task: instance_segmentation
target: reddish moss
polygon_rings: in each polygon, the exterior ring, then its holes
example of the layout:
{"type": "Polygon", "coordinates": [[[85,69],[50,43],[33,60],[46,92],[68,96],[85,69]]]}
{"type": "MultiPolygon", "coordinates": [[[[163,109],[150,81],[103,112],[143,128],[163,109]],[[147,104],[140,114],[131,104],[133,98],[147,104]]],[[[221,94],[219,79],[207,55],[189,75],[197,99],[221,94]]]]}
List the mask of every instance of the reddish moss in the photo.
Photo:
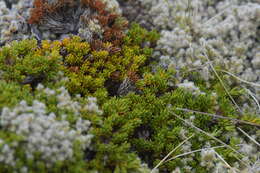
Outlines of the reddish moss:
{"type": "Polygon", "coordinates": [[[29,19],[28,22],[30,24],[38,23],[43,17],[45,12],[45,4],[44,0],[35,0],[34,3],[34,7],[31,11],[31,14],[29,19]]]}
{"type": "Polygon", "coordinates": [[[88,6],[96,10],[99,14],[104,15],[108,12],[106,11],[105,10],[106,5],[102,2],[98,0],[81,0],[81,4],[87,6],[88,6]]]}
{"type": "Polygon", "coordinates": [[[64,7],[75,8],[79,8],[79,6],[83,7],[92,8],[95,12],[90,18],[85,16],[81,15],[79,20],[87,25],[89,22],[89,20],[94,20],[94,19],[98,20],[98,21],[101,26],[103,30],[103,37],[101,40],[99,35],[93,35],[93,41],[91,45],[92,50],[97,50],[108,49],[103,47],[103,43],[108,42],[114,44],[107,50],[111,53],[115,53],[120,51],[120,47],[123,42],[123,39],[125,35],[124,32],[127,26],[128,26],[128,22],[119,15],[110,12],[106,10],[106,4],[99,0],[81,0],[79,5],[77,1],[71,0],[57,0],[53,3],[49,3],[45,0],[34,0],[34,7],[31,11],[30,17],[28,21],[29,24],[41,24],[45,16],[51,16],[52,13],[59,13],[63,11],[64,7]]]}
{"type": "Polygon", "coordinates": [[[135,72],[137,71],[128,71],[127,75],[130,80],[135,83],[139,80],[140,80],[140,76],[135,72]]]}
{"type": "Polygon", "coordinates": [[[57,2],[50,5],[46,0],[35,0],[33,6],[34,4],[34,8],[33,8],[30,13],[30,17],[28,21],[29,24],[35,24],[40,23],[40,22],[44,17],[45,15],[49,14],[54,13],[60,8],[63,6],[68,5],[66,6],[72,7],[76,5],[76,2],[72,0],[58,0],[57,2]]]}
{"type": "MultiPolygon", "coordinates": [[[[127,26],[128,23],[125,21],[119,26],[116,22],[116,21],[120,16],[117,14],[109,13],[109,12],[105,10],[106,5],[102,2],[99,0],[81,0],[81,3],[94,9],[97,11],[98,15],[94,16],[99,22],[101,24],[105,31],[104,32],[104,40],[101,41],[108,42],[106,41],[111,42],[116,46],[120,45],[124,36],[124,32],[123,31],[127,26]]],[[[95,44],[96,47],[96,41],[94,44],[95,44]]]]}

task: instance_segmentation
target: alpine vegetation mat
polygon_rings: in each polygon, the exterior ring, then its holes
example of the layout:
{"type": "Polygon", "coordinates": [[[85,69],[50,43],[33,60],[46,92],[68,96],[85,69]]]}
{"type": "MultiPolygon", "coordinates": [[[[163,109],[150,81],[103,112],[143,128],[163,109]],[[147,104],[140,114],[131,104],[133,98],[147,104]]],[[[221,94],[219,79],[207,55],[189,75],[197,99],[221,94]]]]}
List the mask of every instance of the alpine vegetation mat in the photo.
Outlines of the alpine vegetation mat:
{"type": "Polygon", "coordinates": [[[254,0],[0,0],[0,173],[156,173],[260,173],[260,0],[254,0]]]}

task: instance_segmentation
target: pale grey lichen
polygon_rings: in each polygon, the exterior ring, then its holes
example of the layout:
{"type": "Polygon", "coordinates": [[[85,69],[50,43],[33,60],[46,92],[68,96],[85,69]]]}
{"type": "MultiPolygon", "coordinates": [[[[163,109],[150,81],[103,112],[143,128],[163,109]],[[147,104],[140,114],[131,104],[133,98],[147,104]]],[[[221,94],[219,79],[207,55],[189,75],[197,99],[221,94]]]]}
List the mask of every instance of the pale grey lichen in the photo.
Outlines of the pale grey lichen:
{"type": "MultiPolygon", "coordinates": [[[[38,101],[34,99],[32,106],[27,105],[26,101],[23,101],[12,110],[8,108],[3,108],[1,115],[1,120],[0,122],[2,129],[16,134],[23,137],[23,142],[19,144],[19,147],[23,149],[26,154],[27,159],[34,159],[34,155],[37,151],[41,154],[40,157],[46,164],[50,166],[58,161],[71,160],[73,157],[73,148],[74,142],[79,141],[81,144],[82,150],[90,146],[92,135],[90,134],[83,134],[89,131],[88,130],[90,125],[89,121],[79,118],[76,123],[75,129],[71,128],[70,122],[64,120],[58,121],[54,113],[47,113],[45,104],[38,101]]],[[[5,144],[1,149],[1,156],[5,157],[4,162],[9,163],[13,163],[7,158],[12,158],[14,163],[16,159],[20,159],[10,155],[10,154],[14,153],[15,148],[10,148],[5,144]],[[10,149],[10,152],[5,152],[10,149]]]]}
{"type": "Polygon", "coordinates": [[[215,150],[213,149],[203,149],[201,152],[201,165],[207,167],[207,168],[211,168],[214,166],[213,162],[214,164],[214,160],[216,160],[215,150]]]}
{"type": "Polygon", "coordinates": [[[183,83],[181,83],[177,84],[177,87],[182,88],[187,91],[192,93],[193,94],[197,96],[200,95],[204,95],[206,94],[199,89],[199,88],[194,85],[194,82],[190,82],[186,80],[184,80],[183,83]]]}
{"type": "Polygon", "coordinates": [[[29,38],[30,36],[30,34],[28,34],[29,27],[26,21],[26,19],[20,12],[27,8],[30,1],[23,1],[22,0],[23,4],[19,3],[13,6],[12,9],[7,8],[5,2],[1,1],[0,4],[0,45],[7,41],[10,41],[20,39],[18,40],[29,38]]]}
{"type": "Polygon", "coordinates": [[[97,102],[97,99],[94,97],[89,97],[87,98],[88,102],[85,106],[84,109],[88,110],[90,112],[95,113],[100,115],[104,112],[103,111],[99,109],[97,102]]]}
{"type": "Polygon", "coordinates": [[[100,1],[106,4],[106,10],[116,14],[121,14],[122,12],[120,8],[119,3],[118,4],[117,0],[102,0],[100,1]]]}
{"type": "MultiPolygon", "coordinates": [[[[20,137],[10,143],[8,139],[4,138],[0,139],[0,162],[16,168],[16,162],[20,162],[21,158],[17,157],[17,152],[24,152],[27,160],[42,161],[50,168],[57,162],[69,161],[75,158],[74,148],[76,144],[83,153],[85,149],[91,148],[91,140],[93,135],[89,133],[91,123],[89,120],[83,119],[80,115],[81,110],[93,113],[102,113],[96,104],[96,99],[90,97],[85,104],[83,102],[79,102],[72,98],[64,87],[60,87],[59,89],[51,89],[40,84],[36,89],[35,97],[40,99],[45,98],[55,99],[57,102],[55,106],[59,113],[50,112],[48,108],[48,101],[44,102],[36,100],[33,100],[31,105],[23,100],[13,108],[3,108],[0,115],[0,125],[2,130],[20,137]],[[37,158],[35,154],[38,154],[37,158]]],[[[76,99],[80,99],[80,95],[79,97],[76,99]]]]}
{"type": "Polygon", "coordinates": [[[3,141],[5,140],[0,139],[0,163],[3,163],[8,165],[15,166],[16,162],[15,164],[15,158],[14,153],[15,153],[14,149],[11,148],[8,144],[3,141]]]}

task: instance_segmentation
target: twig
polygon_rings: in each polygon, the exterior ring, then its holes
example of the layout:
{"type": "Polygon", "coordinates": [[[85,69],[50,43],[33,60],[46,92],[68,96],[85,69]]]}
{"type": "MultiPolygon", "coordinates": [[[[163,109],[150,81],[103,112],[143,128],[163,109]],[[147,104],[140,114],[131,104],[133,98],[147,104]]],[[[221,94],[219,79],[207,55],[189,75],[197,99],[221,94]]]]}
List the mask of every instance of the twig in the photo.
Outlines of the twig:
{"type": "Polygon", "coordinates": [[[215,153],[224,164],[226,164],[226,166],[230,168],[232,171],[232,172],[236,173],[236,170],[227,163],[215,150],[215,153]]]}
{"type": "Polygon", "coordinates": [[[209,62],[207,62],[204,64],[194,68],[190,68],[190,69],[186,71],[189,72],[195,71],[201,69],[209,64],[209,62]]]}
{"type": "MultiPolygon", "coordinates": [[[[237,108],[241,116],[243,113],[242,111],[233,98],[224,84],[224,83],[216,71],[212,63],[211,63],[209,58],[206,52],[205,51],[204,49],[204,54],[208,61],[210,66],[215,74],[219,80],[221,84],[230,98],[233,103],[237,108]]],[[[202,45],[205,47],[206,49],[206,45],[202,45]]]]}
{"type": "Polygon", "coordinates": [[[252,86],[259,87],[260,87],[260,84],[255,83],[247,81],[238,77],[232,73],[225,70],[216,70],[219,71],[226,73],[231,76],[242,82],[243,82],[252,86]]]}
{"type": "Polygon", "coordinates": [[[245,131],[238,127],[237,127],[239,131],[240,131],[251,140],[257,145],[260,147],[260,145],[255,139],[248,135],[245,131]]]}
{"type": "MultiPolygon", "coordinates": [[[[204,149],[199,149],[195,150],[181,154],[175,156],[165,161],[166,162],[168,162],[177,158],[183,156],[198,152],[202,151],[204,149]]],[[[222,146],[218,146],[209,148],[210,149],[220,148],[227,147],[223,145],[222,146]]]]}
{"type": "Polygon", "coordinates": [[[202,112],[194,110],[192,110],[184,108],[174,108],[177,110],[188,112],[200,114],[210,116],[215,118],[224,119],[230,120],[236,123],[243,124],[245,124],[253,126],[260,127],[260,124],[253,123],[242,120],[237,119],[223,116],[222,115],[218,115],[209,113],[202,112]]]}
{"type": "Polygon", "coordinates": [[[181,146],[195,135],[192,135],[186,139],[182,142],[170,152],[154,167],[151,172],[152,173],[166,160],[169,156],[181,146]]]}
{"type": "MultiPolygon", "coordinates": [[[[181,154],[175,156],[165,161],[164,163],[168,162],[177,158],[191,154],[202,151],[203,150],[205,149],[198,149],[196,150],[195,150],[181,154]]],[[[220,145],[222,146],[218,146],[207,148],[210,149],[215,149],[227,147],[224,145],[220,145]]],[[[243,144],[238,144],[238,146],[241,145],[243,144]]]]}
{"type": "Polygon", "coordinates": [[[253,99],[258,107],[260,113],[260,105],[257,99],[252,92],[248,89],[244,87],[243,87],[253,99]]]}
{"type": "MultiPolygon", "coordinates": [[[[178,115],[173,112],[172,113],[173,115],[182,121],[186,124],[198,131],[212,138],[218,142],[224,145],[228,148],[242,157],[246,157],[244,155],[240,153],[236,150],[222,141],[210,134],[197,127],[191,123],[182,118],[178,115]]],[[[247,163],[235,156],[237,160],[238,160],[242,163],[248,167],[250,166],[247,163]]]]}
{"type": "Polygon", "coordinates": [[[225,10],[223,10],[214,16],[210,18],[210,19],[203,23],[203,25],[206,25],[211,22],[211,21],[219,16],[221,16],[225,11],[229,9],[230,5],[231,6],[231,8],[236,7],[234,5],[230,4],[229,5],[228,4],[226,8],[223,9],[225,10]]]}

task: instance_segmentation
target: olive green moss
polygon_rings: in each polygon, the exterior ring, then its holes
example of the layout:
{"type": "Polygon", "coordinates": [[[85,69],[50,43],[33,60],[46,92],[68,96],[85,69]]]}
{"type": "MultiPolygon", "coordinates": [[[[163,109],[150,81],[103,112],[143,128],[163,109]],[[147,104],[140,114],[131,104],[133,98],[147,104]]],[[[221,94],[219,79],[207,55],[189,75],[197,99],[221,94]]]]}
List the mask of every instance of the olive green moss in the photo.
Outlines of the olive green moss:
{"type": "Polygon", "coordinates": [[[19,42],[15,41],[8,45],[1,48],[0,55],[0,66],[1,72],[0,79],[10,82],[9,81],[21,83],[27,84],[25,83],[44,82],[50,80],[55,76],[59,69],[61,58],[58,51],[53,49],[46,51],[40,51],[37,45],[37,40],[24,40],[19,42]]]}
{"type": "Polygon", "coordinates": [[[0,80],[0,110],[4,107],[12,107],[19,103],[21,100],[26,99],[26,100],[32,98],[31,92],[31,88],[28,86],[22,86],[18,85],[15,83],[8,83],[2,80],[0,80]]]}
{"type": "MultiPolygon", "coordinates": [[[[91,161],[89,165],[97,164],[102,166],[101,160],[105,152],[111,160],[106,161],[108,165],[113,165],[123,156],[125,152],[135,152],[151,167],[155,167],[159,162],[164,157],[174,148],[184,140],[181,136],[181,130],[186,129],[186,136],[196,135],[190,141],[192,145],[192,150],[203,148],[208,142],[213,146],[221,145],[213,139],[200,133],[188,126],[184,125],[184,123],[175,117],[173,113],[179,114],[182,118],[189,120],[193,114],[176,110],[176,108],[183,108],[205,112],[212,113],[216,112],[216,105],[221,105],[217,111],[222,112],[233,118],[239,118],[238,114],[229,100],[226,95],[221,96],[216,100],[209,89],[206,94],[195,96],[193,94],[182,89],[171,88],[167,84],[174,81],[171,76],[173,72],[167,72],[160,70],[156,74],[149,73],[145,73],[144,78],[136,84],[140,90],[139,94],[131,93],[124,97],[113,97],[106,101],[102,106],[104,113],[102,116],[104,126],[96,128],[94,133],[98,142],[96,146],[98,151],[102,151],[103,154],[99,155],[97,153],[97,158],[91,161]],[[117,153],[123,152],[121,154],[115,155],[115,149],[117,153]]],[[[198,114],[195,117],[193,124],[223,141],[236,149],[240,141],[234,137],[224,135],[235,131],[235,127],[234,123],[226,120],[214,120],[212,117],[198,114]]],[[[200,165],[200,154],[196,153],[192,162],[184,163],[181,158],[168,162],[160,167],[160,171],[169,172],[177,167],[190,166],[200,172],[208,172],[208,170],[200,165]]],[[[232,150],[225,148],[215,150],[228,162],[232,163],[236,161],[235,156],[240,158],[232,150]]],[[[183,150],[179,149],[173,155],[183,154],[183,150]]],[[[105,166],[102,171],[110,172],[105,166]]],[[[259,122],[260,119],[251,115],[253,117],[259,122]]]]}

